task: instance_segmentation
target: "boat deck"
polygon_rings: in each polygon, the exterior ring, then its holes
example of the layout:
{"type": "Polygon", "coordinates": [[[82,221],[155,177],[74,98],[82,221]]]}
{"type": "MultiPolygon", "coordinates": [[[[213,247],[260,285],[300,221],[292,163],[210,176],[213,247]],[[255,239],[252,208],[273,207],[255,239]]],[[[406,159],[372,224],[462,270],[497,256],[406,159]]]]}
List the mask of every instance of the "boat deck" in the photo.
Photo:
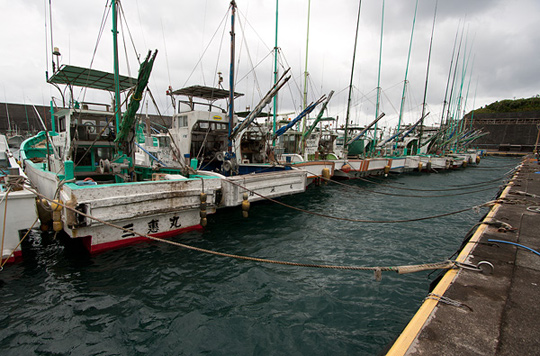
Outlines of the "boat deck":
{"type": "Polygon", "coordinates": [[[540,164],[530,156],[524,159],[524,164],[501,196],[503,203],[494,206],[484,221],[495,219],[511,225],[514,230],[505,231],[481,223],[459,257],[475,265],[482,261],[488,261],[495,267],[491,274],[462,269],[458,272],[454,269],[446,273],[389,351],[388,355],[535,355],[540,349],[540,304],[537,299],[540,295],[540,256],[522,247],[506,243],[488,241],[493,240],[509,241],[540,251],[540,213],[527,208],[540,206],[540,164]],[[444,296],[449,303],[441,302],[439,296],[444,296]]]}

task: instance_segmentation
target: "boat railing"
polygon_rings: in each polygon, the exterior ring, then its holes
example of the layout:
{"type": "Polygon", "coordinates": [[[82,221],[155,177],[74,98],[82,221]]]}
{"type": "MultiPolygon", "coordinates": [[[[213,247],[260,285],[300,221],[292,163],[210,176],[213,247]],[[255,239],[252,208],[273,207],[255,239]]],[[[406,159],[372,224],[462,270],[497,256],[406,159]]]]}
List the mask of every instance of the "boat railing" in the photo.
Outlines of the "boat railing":
{"type": "Polygon", "coordinates": [[[113,107],[112,104],[97,103],[91,102],[81,102],[79,107],[83,110],[87,110],[102,111],[111,112],[113,107]]]}
{"type": "Polygon", "coordinates": [[[196,105],[208,107],[208,111],[213,111],[213,109],[217,109],[223,113],[227,113],[227,111],[219,106],[215,105],[212,103],[208,103],[196,102],[188,100],[178,100],[178,113],[183,113],[191,111],[196,111],[195,108],[196,105]],[[185,104],[186,105],[181,105],[181,104],[185,104]]]}

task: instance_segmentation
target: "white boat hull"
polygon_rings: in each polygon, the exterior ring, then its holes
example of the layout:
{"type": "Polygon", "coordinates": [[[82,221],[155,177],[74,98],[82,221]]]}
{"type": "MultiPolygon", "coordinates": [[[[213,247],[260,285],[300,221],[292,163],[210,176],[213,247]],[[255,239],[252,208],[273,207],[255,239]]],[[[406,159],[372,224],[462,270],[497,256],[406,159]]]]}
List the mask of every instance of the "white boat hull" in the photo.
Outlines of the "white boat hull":
{"type": "MultiPolygon", "coordinates": [[[[74,183],[64,184],[58,194],[62,202],[98,220],[78,215],[78,218],[73,218],[74,214],[67,208],[62,208],[62,219],[63,229],[71,238],[81,238],[88,251],[92,253],[133,243],[142,239],[139,235],[122,230],[104,223],[111,224],[143,234],[163,237],[174,236],[184,231],[200,228],[200,210],[201,200],[200,196],[203,191],[207,194],[207,215],[216,211],[216,190],[221,189],[221,180],[216,178],[204,179],[184,179],[166,180],[117,184],[89,185],[79,186],[74,183]]],[[[41,170],[35,163],[27,162],[26,171],[33,183],[48,199],[54,199],[57,185],[55,173],[41,170]]]]}
{"type": "Polygon", "coordinates": [[[18,260],[22,257],[21,247],[19,245],[21,236],[32,226],[36,220],[37,216],[36,210],[35,195],[29,191],[23,190],[10,192],[9,195],[5,192],[0,193],[0,199],[2,202],[0,205],[0,232],[3,236],[2,261],[8,258],[8,262],[14,262],[18,260]],[[4,200],[7,195],[7,200],[4,200]]]}

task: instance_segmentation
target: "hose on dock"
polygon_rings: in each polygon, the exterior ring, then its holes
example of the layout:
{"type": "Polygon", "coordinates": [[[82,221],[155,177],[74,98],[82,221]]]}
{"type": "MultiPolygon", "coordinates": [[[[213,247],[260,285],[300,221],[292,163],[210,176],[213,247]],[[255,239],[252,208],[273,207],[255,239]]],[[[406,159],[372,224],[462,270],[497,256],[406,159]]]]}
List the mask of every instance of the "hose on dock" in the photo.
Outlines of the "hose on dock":
{"type": "Polygon", "coordinates": [[[521,244],[516,243],[509,241],[493,239],[488,239],[488,242],[501,243],[503,243],[513,245],[527,250],[539,256],[540,256],[540,252],[537,251],[529,247],[525,246],[521,244]]]}

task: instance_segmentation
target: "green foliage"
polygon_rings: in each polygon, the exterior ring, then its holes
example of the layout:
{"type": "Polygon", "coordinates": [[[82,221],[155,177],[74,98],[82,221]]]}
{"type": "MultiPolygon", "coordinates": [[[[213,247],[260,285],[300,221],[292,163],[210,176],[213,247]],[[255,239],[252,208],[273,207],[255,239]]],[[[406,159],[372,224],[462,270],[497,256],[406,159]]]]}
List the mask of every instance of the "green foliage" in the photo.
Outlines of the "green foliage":
{"type": "Polygon", "coordinates": [[[507,100],[497,101],[486,106],[482,108],[475,110],[475,113],[490,113],[513,112],[538,111],[540,110],[540,94],[530,98],[524,99],[507,100]]]}

